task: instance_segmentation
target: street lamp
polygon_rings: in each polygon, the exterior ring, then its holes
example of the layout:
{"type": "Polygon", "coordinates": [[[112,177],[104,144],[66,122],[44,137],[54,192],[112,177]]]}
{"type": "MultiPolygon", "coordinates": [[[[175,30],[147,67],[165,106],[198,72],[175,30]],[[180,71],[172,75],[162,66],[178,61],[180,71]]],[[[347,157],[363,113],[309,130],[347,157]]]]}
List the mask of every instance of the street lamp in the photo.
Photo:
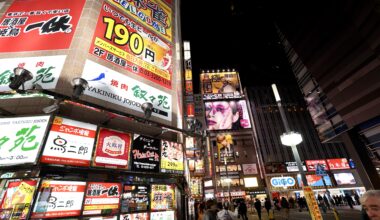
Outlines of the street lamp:
{"type": "Polygon", "coordinates": [[[303,186],[308,186],[306,176],[304,172],[299,154],[297,148],[297,144],[301,143],[302,142],[302,138],[301,134],[297,132],[291,131],[281,103],[281,99],[278,92],[277,88],[275,84],[272,84],[272,89],[278,106],[281,117],[285,127],[286,132],[284,133],[280,136],[281,140],[281,143],[286,146],[290,146],[292,150],[293,155],[296,161],[297,165],[298,168],[302,178],[303,186]]]}

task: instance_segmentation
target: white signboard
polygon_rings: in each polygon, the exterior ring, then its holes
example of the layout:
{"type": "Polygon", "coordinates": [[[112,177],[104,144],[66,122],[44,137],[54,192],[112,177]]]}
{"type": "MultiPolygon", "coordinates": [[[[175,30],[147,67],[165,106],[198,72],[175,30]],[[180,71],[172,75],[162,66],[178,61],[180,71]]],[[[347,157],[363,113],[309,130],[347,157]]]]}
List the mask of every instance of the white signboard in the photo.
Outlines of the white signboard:
{"type": "Polygon", "coordinates": [[[243,173],[246,175],[258,174],[257,167],[258,166],[254,163],[252,164],[245,164],[241,165],[243,166],[243,173]]]}
{"type": "Polygon", "coordinates": [[[42,155],[41,162],[47,163],[80,166],[89,166],[90,164],[95,139],[97,126],[95,125],[59,117],[55,117],[42,155]]]}
{"type": "Polygon", "coordinates": [[[93,97],[109,102],[141,112],[142,112],[141,105],[146,102],[149,102],[153,104],[153,110],[152,115],[168,121],[172,121],[172,99],[171,95],[155,88],[150,86],[112,70],[106,67],[89,60],[86,60],[85,66],[83,72],[82,77],[88,81],[89,87],[85,90],[84,94],[93,97]]]}
{"type": "Polygon", "coordinates": [[[150,216],[150,220],[172,220],[176,219],[174,217],[174,211],[165,211],[161,212],[151,212],[150,216]]]}
{"type": "MultiPolygon", "coordinates": [[[[298,172],[299,170],[297,164],[297,162],[285,162],[286,166],[288,172],[298,172]]],[[[303,170],[306,171],[307,171],[306,166],[302,164],[303,170]]]]}
{"type": "Polygon", "coordinates": [[[14,75],[14,68],[19,67],[23,68],[29,71],[33,74],[33,79],[25,82],[24,87],[26,89],[31,89],[36,84],[40,85],[44,89],[54,89],[56,86],[66,58],[66,55],[60,55],[58,56],[52,56],[30,57],[20,57],[16,58],[0,59],[0,92],[12,91],[9,87],[10,82],[9,77],[14,75]]]}
{"type": "Polygon", "coordinates": [[[41,147],[43,143],[44,136],[49,122],[50,116],[34,116],[30,117],[6,118],[0,118],[0,166],[9,165],[14,165],[28,163],[33,163],[35,162],[41,147]]]}

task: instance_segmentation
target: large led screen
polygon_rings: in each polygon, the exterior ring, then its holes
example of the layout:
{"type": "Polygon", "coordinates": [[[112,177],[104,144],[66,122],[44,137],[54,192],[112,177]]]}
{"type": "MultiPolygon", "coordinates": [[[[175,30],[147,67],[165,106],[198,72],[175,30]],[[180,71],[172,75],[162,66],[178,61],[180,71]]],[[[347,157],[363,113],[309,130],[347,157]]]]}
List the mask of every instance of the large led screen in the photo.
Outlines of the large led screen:
{"type": "Polygon", "coordinates": [[[201,91],[203,95],[203,100],[212,99],[235,98],[241,98],[241,93],[239,76],[237,72],[220,72],[218,73],[202,73],[200,77],[201,85],[201,91]]]}
{"type": "Polygon", "coordinates": [[[334,177],[336,181],[337,185],[352,185],[356,184],[356,181],[352,173],[334,173],[334,177]]]}

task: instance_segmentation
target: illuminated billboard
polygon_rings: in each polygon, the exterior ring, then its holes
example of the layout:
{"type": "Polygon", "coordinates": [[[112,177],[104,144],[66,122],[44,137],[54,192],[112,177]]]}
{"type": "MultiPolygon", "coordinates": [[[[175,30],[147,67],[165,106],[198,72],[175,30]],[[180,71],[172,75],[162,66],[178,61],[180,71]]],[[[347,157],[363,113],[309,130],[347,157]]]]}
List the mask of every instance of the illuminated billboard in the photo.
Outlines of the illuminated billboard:
{"type": "Polygon", "coordinates": [[[200,76],[201,87],[201,91],[204,100],[216,99],[237,98],[242,98],[242,93],[240,83],[239,76],[237,72],[218,72],[216,73],[202,73],[200,76]]]}

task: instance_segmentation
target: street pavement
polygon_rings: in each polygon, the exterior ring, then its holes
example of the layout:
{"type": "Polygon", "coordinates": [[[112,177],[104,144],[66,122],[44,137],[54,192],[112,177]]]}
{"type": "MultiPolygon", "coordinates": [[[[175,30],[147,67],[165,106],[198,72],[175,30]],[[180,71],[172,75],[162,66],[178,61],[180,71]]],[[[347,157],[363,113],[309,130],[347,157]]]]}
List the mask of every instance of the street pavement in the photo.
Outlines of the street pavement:
{"type": "MultiPolygon", "coordinates": [[[[347,205],[347,207],[337,207],[336,209],[339,214],[339,220],[360,220],[360,206],[355,206],[354,209],[350,209],[347,205]]],[[[299,212],[298,209],[291,209],[289,213],[289,216],[288,220],[311,220],[311,218],[309,212],[304,209],[302,212],[299,212]]],[[[328,210],[326,214],[322,212],[323,220],[336,220],[334,216],[333,211],[329,210],[328,210]]],[[[285,210],[280,210],[282,211],[275,211],[275,220],[286,220],[285,214],[285,210]]],[[[252,214],[250,213],[248,217],[249,220],[259,220],[257,214],[257,213],[252,214]]],[[[261,220],[268,220],[268,216],[266,211],[267,210],[263,209],[262,216],[261,220]]]]}

